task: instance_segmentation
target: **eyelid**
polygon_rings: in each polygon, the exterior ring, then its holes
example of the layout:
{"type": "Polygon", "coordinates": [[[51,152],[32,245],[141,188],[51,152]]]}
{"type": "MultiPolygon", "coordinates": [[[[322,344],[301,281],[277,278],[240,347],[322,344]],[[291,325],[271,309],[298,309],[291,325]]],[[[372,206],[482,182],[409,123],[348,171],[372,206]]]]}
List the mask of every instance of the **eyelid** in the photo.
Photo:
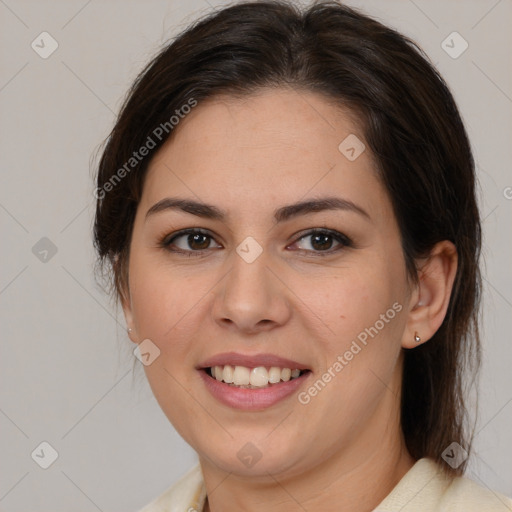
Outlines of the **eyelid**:
{"type": "Polygon", "coordinates": [[[318,227],[314,228],[309,228],[301,231],[293,235],[294,239],[298,240],[306,236],[314,234],[328,234],[334,237],[338,237],[344,240],[348,243],[352,243],[349,237],[338,231],[330,228],[324,227],[318,227]]]}
{"type": "MultiPolygon", "coordinates": [[[[172,245],[173,241],[183,236],[193,234],[200,234],[205,236],[218,243],[215,236],[208,230],[203,228],[184,228],[186,229],[179,230],[163,237],[161,240],[159,245],[166,248],[172,245]]],[[[210,249],[205,249],[202,251],[185,251],[181,249],[177,249],[176,252],[181,252],[200,253],[210,249]]]]}
{"type": "Polygon", "coordinates": [[[204,235],[213,237],[209,231],[203,228],[197,228],[194,227],[190,228],[184,228],[166,235],[162,237],[162,243],[169,243],[176,238],[183,235],[190,234],[194,234],[199,233],[204,235]]]}
{"type": "Polygon", "coordinates": [[[314,251],[302,249],[299,249],[299,251],[310,253],[317,255],[326,255],[335,253],[342,249],[342,248],[353,247],[354,245],[352,241],[349,237],[338,231],[332,229],[326,228],[311,228],[293,235],[295,239],[292,244],[299,242],[304,238],[318,234],[323,234],[328,235],[338,242],[339,247],[334,249],[329,249],[325,251],[314,251]]]}

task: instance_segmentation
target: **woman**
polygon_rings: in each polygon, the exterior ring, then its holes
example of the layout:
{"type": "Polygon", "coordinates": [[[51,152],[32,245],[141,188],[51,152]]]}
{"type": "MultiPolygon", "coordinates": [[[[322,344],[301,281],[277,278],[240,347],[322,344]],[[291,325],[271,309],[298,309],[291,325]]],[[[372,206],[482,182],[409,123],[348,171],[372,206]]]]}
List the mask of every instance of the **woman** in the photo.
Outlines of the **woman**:
{"type": "Polygon", "coordinates": [[[200,464],[143,511],[318,510],[361,511],[508,510],[512,501],[463,477],[471,442],[462,390],[463,378],[478,369],[480,347],[478,333],[480,222],[475,197],[474,163],[465,129],[447,86],[412,41],[355,10],[326,1],[303,11],[289,3],[250,2],[223,9],[192,26],[154,58],[134,84],[104,150],[99,166],[95,239],[100,261],[111,266],[115,291],[124,311],[129,334],[159,405],[180,434],[198,453],[200,464]]]}

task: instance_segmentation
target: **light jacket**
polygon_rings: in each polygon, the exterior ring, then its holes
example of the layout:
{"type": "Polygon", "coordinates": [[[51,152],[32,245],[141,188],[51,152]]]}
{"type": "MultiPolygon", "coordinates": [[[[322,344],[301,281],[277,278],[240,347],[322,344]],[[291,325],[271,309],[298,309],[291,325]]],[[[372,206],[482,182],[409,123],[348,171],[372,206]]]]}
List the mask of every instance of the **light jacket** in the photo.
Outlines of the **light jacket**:
{"type": "MultiPolygon", "coordinates": [[[[456,477],[451,480],[445,476],[438,464],[430,458],[422,458],[417,461],[373,512],[512,512],[512,499],[478,484],[467,477],[456,477]]],[[[139,512],[202,512],[206,498],[206,491],[200,466],[198,464],[159,497],[139,512]]]]}

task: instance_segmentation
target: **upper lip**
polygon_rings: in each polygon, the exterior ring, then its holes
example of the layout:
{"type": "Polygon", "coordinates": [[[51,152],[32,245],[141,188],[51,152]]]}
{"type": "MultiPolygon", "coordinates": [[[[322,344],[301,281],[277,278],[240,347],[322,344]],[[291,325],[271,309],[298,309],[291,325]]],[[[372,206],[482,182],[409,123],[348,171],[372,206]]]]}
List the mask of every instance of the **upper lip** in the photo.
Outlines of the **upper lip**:
{"type": "Polygon", "coordinates": [[[251,355],[246,355],[233,352],[223,353],[211,357],[199,364],[198,369],[209,368],[215,366],[223,366],[227,365],[236,366],[242,366],[250,368],[261,367],[274,367],[307,370],[307,366],[298,362],[272,354],[266,353],[251,355]]]}

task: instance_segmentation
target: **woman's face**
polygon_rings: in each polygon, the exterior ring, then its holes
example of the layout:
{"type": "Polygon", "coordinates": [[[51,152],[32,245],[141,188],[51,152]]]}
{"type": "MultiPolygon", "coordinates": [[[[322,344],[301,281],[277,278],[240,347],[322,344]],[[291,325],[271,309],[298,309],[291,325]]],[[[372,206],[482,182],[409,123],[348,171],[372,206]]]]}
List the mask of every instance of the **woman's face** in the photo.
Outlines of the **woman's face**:
{"type": "Polygon", "coordinates": [[[349,468],[399,438],[399,401],[402,341],[412,300],[397,223],[387,193],[377,176],[369,149],[364,149],[362,132],[352,119],[321,96],[310,92],[274,88],[242,99],[218,98],[198,105],[180,123],[173,139],[163,146],[150,164],[134,225],[129,264],[129,301],[124,306],[133,341],[143,342],[146,375],[159,404],[174,426],[205,462],[239,475],[293,475],[341,456],[349,468]],[[216,377],[241,383],[254,382],[256,389],[224,383],[209,375],[211,366],[217,366],[216,377]],[[212,207],[172,207],[170,199],[201,203],[212,207]],[[296,205],[329,198],[330,202],[308,208],[296,205]],[[302,370],[299,377],[289,379],[289,370],[302,370]],[[201,230],[197,233],[175,234],[184,229],[201,230]]]}

